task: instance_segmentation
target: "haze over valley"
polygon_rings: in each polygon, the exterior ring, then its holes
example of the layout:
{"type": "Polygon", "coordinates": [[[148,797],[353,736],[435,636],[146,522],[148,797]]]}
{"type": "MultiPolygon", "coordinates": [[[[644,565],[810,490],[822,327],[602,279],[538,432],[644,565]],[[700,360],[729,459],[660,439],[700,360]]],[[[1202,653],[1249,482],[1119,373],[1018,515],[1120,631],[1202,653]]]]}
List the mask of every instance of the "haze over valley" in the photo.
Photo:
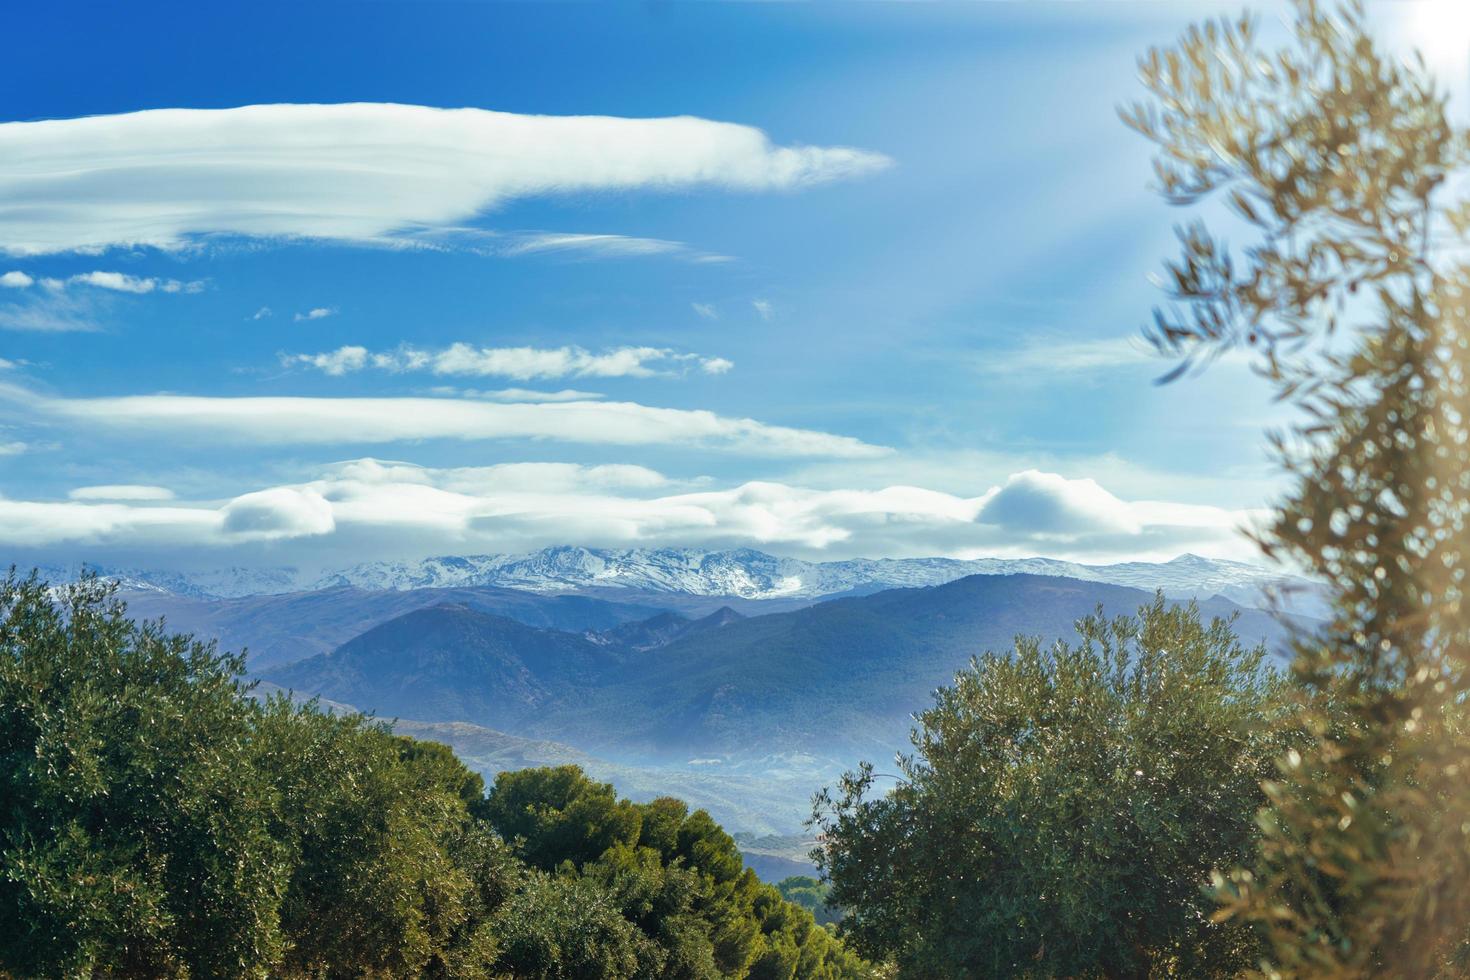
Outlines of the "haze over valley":
{"type": "MultiPolygon", "coordinates": [[[[864,759],[885,760],[906,747],[912,713],[976,654],[1007,648],[1018,634],[1067,639],[1076,620],[1100,607],[1113,614],[1132,613],[1160,590],[1173,601],[1197,600],[1205,617],[1233,618],[1241,638],[1280,650],[1286,634],[1272,608],[1286,608],[1309,622],[1321,601],[1311,583],[1252,564],[1184,556],[1170,562],[1094,566],[1042,559],[925,559],[812,563],[752,551],[602,550],[567,546],[519,556],[448,557],[347,568],[304,581],[290,569],[178,573],[155,569],[99,569],[118,583],[132,613],[245,651],[261,692],[280,690],[393,721],[402,732],[445,742],[489,777],[502,769],[573,762],[637,800],[672,794],[706,808],[729,829],[748,834],[801,835],[815,788],[864,759]]],[[[57,582],[76,574],[77,568],[52,568],[57,582]]]]}

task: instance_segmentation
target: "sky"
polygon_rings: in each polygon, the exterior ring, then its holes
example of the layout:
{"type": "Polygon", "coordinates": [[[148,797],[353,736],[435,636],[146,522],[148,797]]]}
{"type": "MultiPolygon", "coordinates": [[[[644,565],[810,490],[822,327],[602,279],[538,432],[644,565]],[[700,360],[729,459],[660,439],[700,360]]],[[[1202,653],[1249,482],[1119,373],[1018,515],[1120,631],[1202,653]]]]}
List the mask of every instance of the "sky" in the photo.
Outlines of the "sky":
{"type": "MultiPolygon", "coordinates": [[[[1255,553],[1241,533],[1283,489],[1262,431],[1290,420],[1239,358],[1168,385],[1153,383],[1170,368],[1137,339],[1159,294],[1152,282],[1182,217],[1149,192],[1150,147],[1118,121],[1117,108],[1140,97],[1134,59],[1202,17],[1238,12],[1237,5],[1180,3],[766,4],[496,4],[467,2],[24,5],[11,12],[0,73],[0,562],[90,562],[181,568],[284,565],[320,569],[377,559],[524,551],[546,546],[750,548],[807,558],[1042,555],[1096,562],[1255,553]]],[[[1470,22],[1450,6],[1402,3],[1375,13],[1461,83],[1470,22]]]]}

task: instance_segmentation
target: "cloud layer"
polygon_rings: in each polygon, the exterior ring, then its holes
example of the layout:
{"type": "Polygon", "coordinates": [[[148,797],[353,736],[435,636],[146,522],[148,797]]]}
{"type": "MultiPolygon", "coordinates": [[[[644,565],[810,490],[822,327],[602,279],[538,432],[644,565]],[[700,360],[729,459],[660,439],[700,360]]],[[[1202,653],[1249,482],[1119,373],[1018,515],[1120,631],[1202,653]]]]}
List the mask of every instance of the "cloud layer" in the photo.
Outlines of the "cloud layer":
{"type": "Polygon", "coordinates": [[[9,302],[0,302],[0,329],[37,332],[91,332],[101,328],[96,318],[97,304],[86,293],[93,289],[116,293],[142,295],[156,292],[171,294],[203,292],[206,282],[198,280],[189,281],[152,277],[141,277],[114,271],[98,270],[75,274],[65,279],[50,277],[37,278],[23,271],[13,269],[0,274],[0,288],[9,302]],[[82,290],[71,288],[77,286],[90,287],[82,290]]]}
{"type": "Polygon", "coordinates": [[[1079,559],[1170,558],[1186,550],[1237,556],[1251,553],[1236,531],[1251,514],[1163,502],[1123,501],[1093,482],[1027,470],[977,496],[967,497],[908,486],[867,489],[816,490],[774,482],[751,482],[716,490],[681,484],[641,466],[528,463],[446,469],[364,459],[332,466],[308,482],[267,488],[213,503],[32,502],[0,500],[0,547],[192,545],[207,550],[269,541],[299,561],[349,561],[364,557],[413,557],[431,553],[521,551],[561,543],[613,546],[752,546],[812,557],[950,555],[958,557],[1044,555],[1079,559]]]}
{"type": "Polygon", "coordinates": [[[197,440],[214,444],[277,445],[378,444],[424,439],[479,440],[533,439],[585,444],[685,446],[763,456],[870,458],[891,452],[855,438],[817,431],[769,425],[750,419],[721,416],[709,411],[659,408],[629,402],[577,401],[493,404],[482,400],[451,398],[212,397],[173,395],[150,395],[79,399],[43,397],[18,386],[0,384],[0,397],[19,403],[38,416],[122,434],[197,440]]]}
{"type": "Polygon", "coordinates": [[[889,165],[881,154],[844,147],[776,146],[756,128],[690,117],[639,119],[597,116],[533,116],[482,110],[362,103],[337,105],[260,105],[220,110],[164,109],[74,119],[0,124],[0,248],[18,255],[138,245],[174,248],[207,234],[265,237],[312,237],[364,242],[461,223],[514,198],[536,195],[708,186],[741,191],[781,190],[870,173],[889,165]]]}
{"type": "Polygon", "coordinates": [[[71,500],[138,501],[165,501],[174,499],[174,493],[167,488],[149,485],[121,484],[78,487],[71,490],[68,495],[71,500]]]}
{"type": "Polygon", "coordinates": [[[27,289],[39,283],[41,287],[52,292],[60,292],[70,284],[80,284],[122,293],[145,294],[157,291],[167,293],[199,293],[206,287],[203,281],[184,281],[151,277],[140,277],[115,271],[97,270],[76,274],[64,279],[46,277],[38,279],[20,270],[11,270],[0,275],[0,287],[12,289],[27,289]]]}
{"type": "Polygon", "coordinates": [[[280,357],[284,366],[308,365],[334,377],[370,368],[395,372],[425,371],[444,376],[504,377],[522,381],[569,377],[649,377],[673,374],[692,366],[712,375],[725,373],[735,366],[729,360],[660,348],[627,346],[596,353],[572,345],[555,348],[510,347],[494,348],[478,347],[460,342],[435,351],[405,345],[392,351],[372,352],[363,347],[350,345],[319,354],[284,354],[280,357]]]}

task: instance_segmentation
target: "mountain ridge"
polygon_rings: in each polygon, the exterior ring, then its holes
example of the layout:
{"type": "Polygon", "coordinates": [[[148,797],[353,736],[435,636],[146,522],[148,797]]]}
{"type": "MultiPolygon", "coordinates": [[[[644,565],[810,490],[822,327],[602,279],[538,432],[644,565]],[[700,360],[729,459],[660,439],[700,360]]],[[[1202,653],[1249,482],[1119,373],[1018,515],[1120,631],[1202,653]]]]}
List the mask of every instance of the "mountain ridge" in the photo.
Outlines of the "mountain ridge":
{"type": "MultiPolygon", "coordinates": [[[[540,629],[458,606],[440,604],[390,620],[326,654],[261,672],[265,679],[300,692],[352,703],[390,717],[464,721],[531,738],[552,738],[619,763],[646,764],[715,757],[728,761],[792,751],[851,762],[856,754],[885,755],[901,747],[911,716],[975,654],[1009,648],[1016,634],[1069,639],[1076,620],[1104,606],[1110,615],[1131,613],[1154,597],[1144,590],[1056,577],[974,575],[941,586],[889,590],[866,596],[831,600],[791,611],[744,618],[719,611],[695,623],[664,614],[595,635],[540,629]]],[[[1242,641],[1280,647],[1285,629],[1266,614],[1217,597],[1199,602],[1204,616],[1235,616],[1242,641]]]]}
{"type": "Polygon", "coordinates": [[[661,613],[662,607],[642,604],[640,595],[621,596],[614,602],[592,596],[539,594],[516,590],[485,587],[376,592],[350,588],[218,599],[181,596],[163,591],[126,589],[120,593],[133,616],[143,619],[164,618],[172,628],[217,641],[226,649],[248,648],[250,666],[255,669],[291,662],[330,651],[375,626],[413,610],[439,604],[458,604],[515,620],[529,626],[575,632],[602,631],[628,623],[642,622],[661,613]]]}
{"type": "Polygon", "coordinates": [[[282,687],[319,693],[332,692],[333,698],[385,716],[408,714],[400,709],[409,702],[416,705],[411,717],[436,721],[468,721],[482,724],[488,718],[522,720],[538,711],[559,693],[618,667],[621,651],[575,633],[535,627],[453,602],[413,610],[372,628],[330,652],[272,671],[267,678],[282,687]],[[386,702],[377,682],[384,676],[396,678],[390,700],[386,702]]]}
{"type": "MultiPolygon", "coordinates": [[[[728,596],[760,601],[823,598],[889,589],[940,585],[973,575],[1039,574],[1149,590],[1161,589],[1172,598],[1222,596],[1250,608],[1268,608],[1267,589],[1285,587],[1286,608],[1306,615],[1320,615],[1320,593],[1309,580],[1258,565],[1186,554],[1167,562],[1127,562],[1100,566],[1046,558],[949,558],[851,559],[821,562],[775,556],[749,548],[718,550],[682,548],[642,549],[600,549],[560,545],[527,554],[449,555],[410,561],[371,561],[312,577],[290,568],[262,569],[235,568],[196,572],[98,567],[98,573],[117,580],[127,589],[210,599],[295,593],[347,587],[375,591],[406,591],[429,588],[505,588],[544,594],[617,591],[709,597],[728,596]]],[[[75,579],[78,568],[49,566],[41,571],[55,582],[75,579]]]]}

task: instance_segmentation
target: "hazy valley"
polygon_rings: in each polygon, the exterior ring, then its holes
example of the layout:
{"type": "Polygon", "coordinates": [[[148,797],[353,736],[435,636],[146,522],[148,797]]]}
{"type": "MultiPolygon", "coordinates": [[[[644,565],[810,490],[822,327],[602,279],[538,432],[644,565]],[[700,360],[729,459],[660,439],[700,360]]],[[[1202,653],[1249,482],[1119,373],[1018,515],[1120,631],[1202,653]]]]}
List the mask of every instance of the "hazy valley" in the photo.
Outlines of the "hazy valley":
{"type": "MultiPolygon", "coordinates": [[[[1267,587],[1286,584],[1297,607],[1311,608],[1311,591],[1255,566],[1186,556],[1172,563],[1087,566],[1043,560],[801,563],[753,552],[608,552],[561,547],[514,560],[441,558],[327,576],[325,588],[278,591],[285,576],[247,578],[225,572],[192,575],[112,569],[133,614],[249,651],[249,667],[265,690],[281,689],[396,720],[398,731],[446,743],[482,773],[572,761],[636,800],[674,794],[708,810],[724,825],[749,835],[800,835],[813,791],[864,758],[882,763],[905,746],[911,715],[974,654],[1007,647],[1017,634],[1067,638],[1075,620],[1101,606],[1111,614],[1133,612],[1159,588],[1176,601],[1197,597],[1206,616],[1235,617],[1242,638],[1277,645],[1284,631],[1267,611],[1267,587]]],[[[788,837],[772,851],[796,854],[788,837]]]]}

